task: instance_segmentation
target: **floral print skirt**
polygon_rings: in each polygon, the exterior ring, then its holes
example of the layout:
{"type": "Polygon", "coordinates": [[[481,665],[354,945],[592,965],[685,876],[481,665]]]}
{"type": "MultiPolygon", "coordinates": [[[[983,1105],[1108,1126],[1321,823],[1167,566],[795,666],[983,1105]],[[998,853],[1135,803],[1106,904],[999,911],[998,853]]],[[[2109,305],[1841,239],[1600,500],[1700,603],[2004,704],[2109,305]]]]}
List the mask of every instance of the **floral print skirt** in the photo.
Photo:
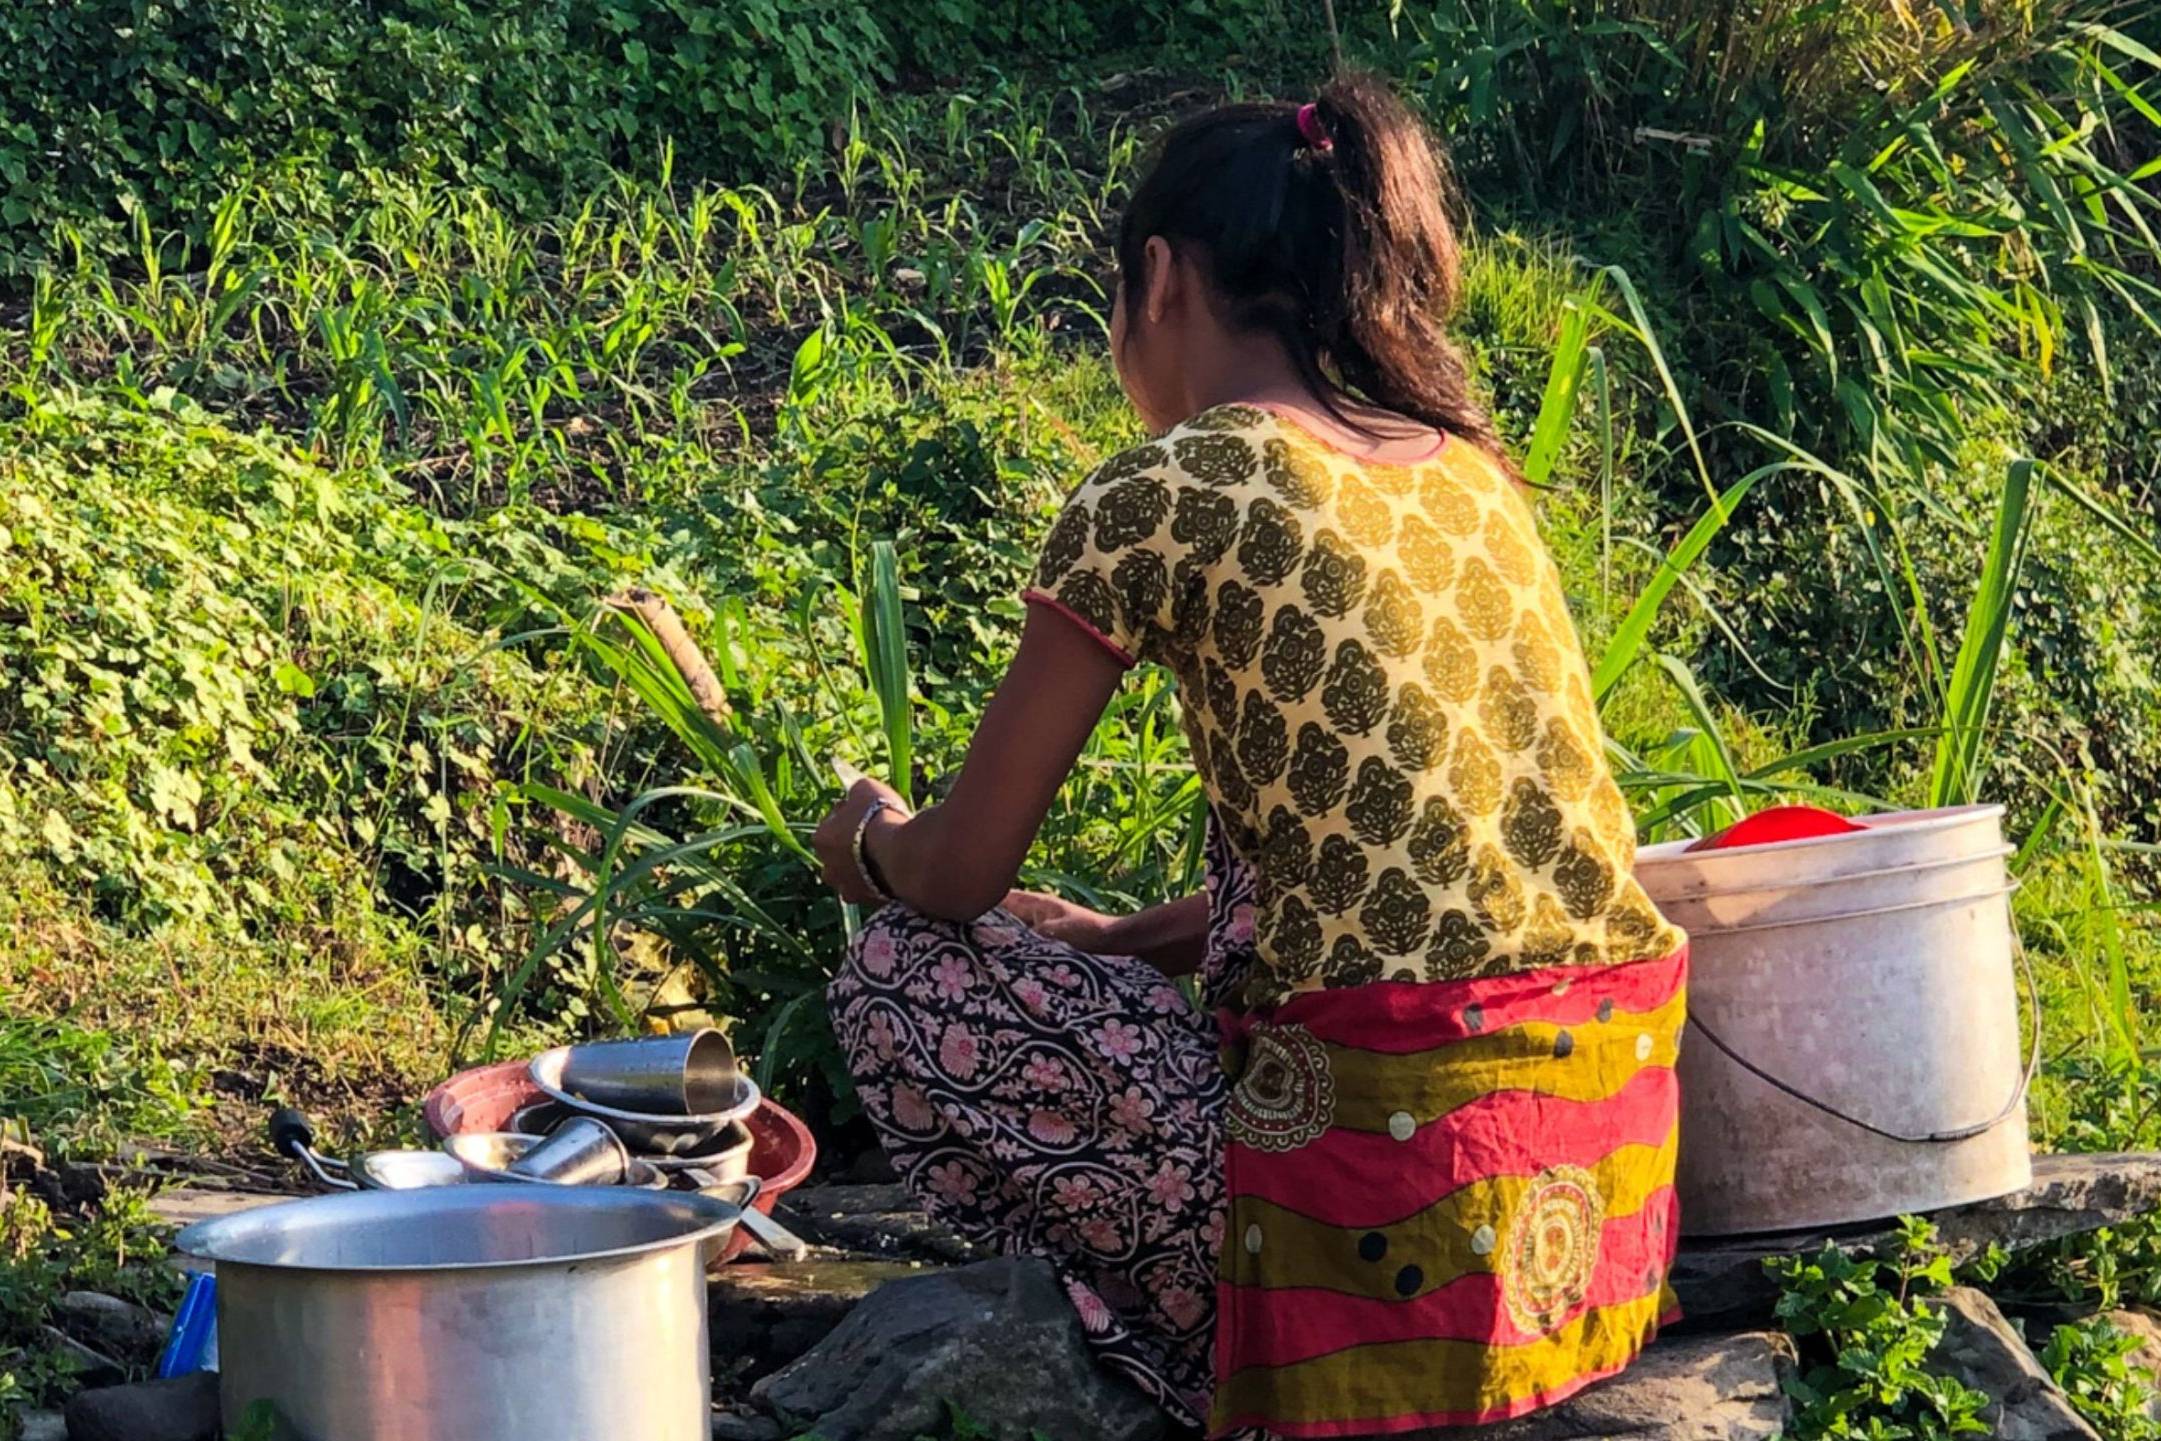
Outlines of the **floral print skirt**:
{"type": "MultiPolygon", "coordinates": [[[[1151,965],[1135,958],[1092,955],[1039,935],[1001,909],[966,924],[929,919],[896,903],[869,919],[830,990],[833,1018],[863,1104],[900,1176],[934,1216],[971,1239],[1005,1253],[1040,1255],[1054,1264],[1102,1361],[1188,1426],[1201,1426],[1209,1410],[1218,1259],[1225,1221],[1226,1079],[1215,1021],[1151,965]]],[[[1251,883],[1224,846],[1210,844],[1211,925],[1204,987],[1209,1003],[1244,973],[1252,957],[1251,883]]]]}

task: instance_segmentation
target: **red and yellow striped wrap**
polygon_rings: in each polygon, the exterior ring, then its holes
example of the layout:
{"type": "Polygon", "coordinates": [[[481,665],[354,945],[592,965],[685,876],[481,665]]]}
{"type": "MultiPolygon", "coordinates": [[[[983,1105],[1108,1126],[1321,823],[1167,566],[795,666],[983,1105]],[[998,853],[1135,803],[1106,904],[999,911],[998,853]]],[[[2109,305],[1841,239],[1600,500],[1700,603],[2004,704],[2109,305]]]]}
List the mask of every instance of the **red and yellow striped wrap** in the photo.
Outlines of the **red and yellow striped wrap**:
{"type": "Polygon", "coordinates": [[[1678,1101],[1673,1067],[1685,1010],[1686,948],[1662,959],[1606,968],[1552,968],[1452,983],[1380,983],[1308,993],[1235,1028],[1244,1053],[1230,1105],[1229,1220],[1222,1251],[1212,1434],[1257,1426],[1287,1438],[1362,1436],[1502,1420],[1545,1407],[1626,1366],[1676,1310],[1667,1279],[1677,1237],[1674,1177],[1678,1101]]]}

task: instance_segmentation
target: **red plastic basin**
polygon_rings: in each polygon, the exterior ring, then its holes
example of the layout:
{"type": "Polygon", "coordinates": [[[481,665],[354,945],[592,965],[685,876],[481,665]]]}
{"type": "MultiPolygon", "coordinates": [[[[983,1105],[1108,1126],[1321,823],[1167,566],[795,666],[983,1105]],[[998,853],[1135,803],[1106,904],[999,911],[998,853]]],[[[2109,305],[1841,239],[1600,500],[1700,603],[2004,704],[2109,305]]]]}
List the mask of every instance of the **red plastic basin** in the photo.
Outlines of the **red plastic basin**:
{"type": "MultiPolygon", "coordinates": [[[[429,1092],[424,1103],[424,1121],[439,1140],[452,1134],[505,1131],[515,1111],[548,1098],[529,1076],[526,1061],[512,1060],[472,1068],[453,1075],[429,1092]]],[[[748,1169],[763,1180],[754,1207],[769,1215],[778,1199],[806,1180],[816,1159],[816,1143],[801,1119],[768,1098],[762,1098],[758,1109],[743,1120],[753,1139],[748,1169]]],[[[731,1260],[749,1244],[749,1234],[738,1229],[731,1237],[720,1259],[731,1260]]]]}

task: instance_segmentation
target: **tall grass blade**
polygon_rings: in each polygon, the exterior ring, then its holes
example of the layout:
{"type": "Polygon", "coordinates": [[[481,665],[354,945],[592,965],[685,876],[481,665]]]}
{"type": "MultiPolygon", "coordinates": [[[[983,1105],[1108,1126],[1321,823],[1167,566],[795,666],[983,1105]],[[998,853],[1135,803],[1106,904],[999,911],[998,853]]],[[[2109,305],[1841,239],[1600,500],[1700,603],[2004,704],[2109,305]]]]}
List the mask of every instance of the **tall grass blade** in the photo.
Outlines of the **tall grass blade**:
{"type": "Polygon", "coordinates": [[[2110,1058],[2124,1062],[2134,1061],[2140,1054],[2138,1015],[2130,981],[2128,961],[2109,868],[2102,846],[2103,830],[2093,808],[2090,788],[2079,784],[2077,788],[2084,833],[2083,861],[2088,886],[2087,938],[2104,962],[2108,1006],[2105,1020],[2113,1039],[2110,1058]]]}
{"type": "Polygon", "coordinates": [[[2071,479],[2056,466],[2046,466],[2041,469],[2042,478],[2128,544],[2146,561],[2161,566],[2161,546],[2144,534],[2118,511],[2071,479]]]}
{"type": "Polygon", "coordinates": [[[1673,684],[1697,724],[1700,743],[1690,746],[1699,767],[1706,771],[1710,779],[1724,788],[1724,795],[1707,797],[1705,801],[1725,824],[1741,820],[1747,813],[1744,783],[1725,744],[1719,723],[1692,670],[1680,658],[1660,653],[1652,658],[1673,684]]]}
{"type": "Polygon", "coordinates": [[[1939,738],[1928,791],[1930,806],[1969,804],[1977,797],[1985,764],[1985,733],[2028,531],[2034,462],[2023,458],[2009,465],[1981,578],[1968,609],[1965,633],[1946,691],[1942,734],[1939,738]]]}
{"type": "Polygon", "coordinates": [[[890,769],[889,782],[912,807],[913,727],[910,709],[910,680],[898,563],[893,543],[879,540],[872,547],[869,582],[864,592],[862,623],[866,668],[880,710],[890,769]]]}
{"type": "MultiPolygon", "coordinates": [[[[1533,487],[1546,485],[1574,417],[1578,394],[1586,366],[1586,354],[1591,312],[1585,305],[1572,298],[1564,303],[1564,317],[1523,468],[1524,480],[1533,487]]],[[[1596,295],[1596,285],[1587,295],[1596,295]]]]}
{"type": "Polygon", "coordinates": [[[1706,492],[1717,503],[1716,487],[1685,402],[1637,291],[1626,271],[1618,266],[1608,265],[1600,273],[1611,277],[1621,292],[1633,324],[1603,311],[1617,326],[1635,335],[1651,359],[1684,437],[1706,492]]]}
{"type": "Polygon", "coordinates": [[[1714,503],[1669,554],[1624,617],[1600,659],[1593,676],[1593,693],[1601,702],[1637,658],[1662,603],[1683,575],[1693,566],[1761,477],[1790,466],[1783,462],[1749,473],[1714,499],[1714,503]]]}

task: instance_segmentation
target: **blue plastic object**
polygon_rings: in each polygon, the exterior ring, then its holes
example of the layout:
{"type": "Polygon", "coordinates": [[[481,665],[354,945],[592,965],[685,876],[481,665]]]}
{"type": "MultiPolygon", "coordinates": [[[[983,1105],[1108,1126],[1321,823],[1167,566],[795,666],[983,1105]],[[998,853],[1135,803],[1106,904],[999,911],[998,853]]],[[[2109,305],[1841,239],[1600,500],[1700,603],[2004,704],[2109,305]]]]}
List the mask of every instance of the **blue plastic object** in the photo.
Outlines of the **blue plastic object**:
{"type": "Polygon", "coordinates": [[[156,1368],[156,1376],[161,1379],[183,1376],[200,1371],[217,1369],[216,1282],[213,1274],[205,1272],[192,1273],[156,1368]]]}

